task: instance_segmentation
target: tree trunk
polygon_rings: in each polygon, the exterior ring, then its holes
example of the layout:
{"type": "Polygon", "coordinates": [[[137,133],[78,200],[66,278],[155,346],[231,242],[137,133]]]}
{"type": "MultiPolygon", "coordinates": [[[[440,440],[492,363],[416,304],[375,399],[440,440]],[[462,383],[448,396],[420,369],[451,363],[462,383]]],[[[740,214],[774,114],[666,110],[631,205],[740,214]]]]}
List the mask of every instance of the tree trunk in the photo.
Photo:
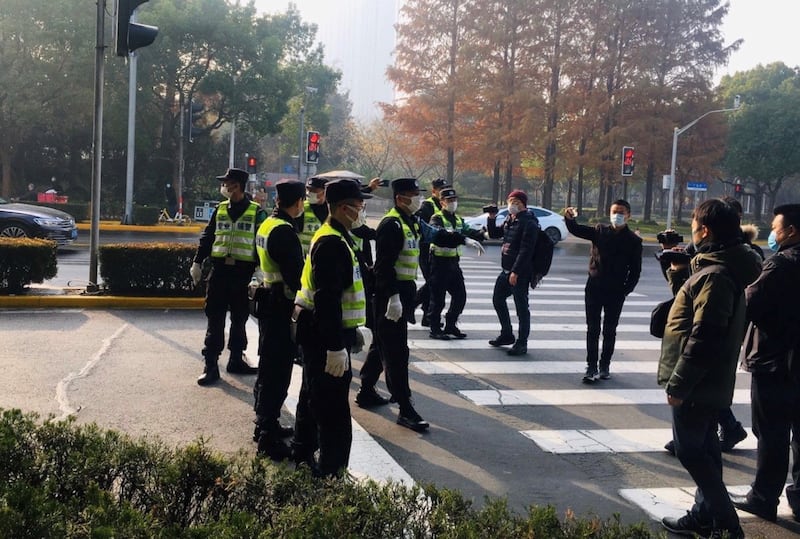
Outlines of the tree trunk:
{"type": "Polygon", "coordinates": [[[579,165],[578,172],[578,176],[576,192],[576,207],[579,213],[583,211],[584,187],[584,169],[583,165],[579,165]]]}
{"type": "Polygon", "coordinates": [[[494,164],[493,170],[492,187],[492,200],[495,204],[499,202],[500,182],[500,162],[498,159],[494,164]]]}
{"type": "Polygon", "coordinates": [[[12,169],[11,164],[11,153],[8,147],[2,147],[0,150],[0,161],[2,164],[2,184],[0,191],[3,197],[10,198],[11,192],[12,169]]]}
{"type": "Polygon", "coordinates": [[[645,192],[644,202],[643,221],[648,222],[652,220],[652,213],[651,211],[653,203],[653,191],[655,171],[655,164],[651,158],[648,163],[646,175],[645,192]]]}

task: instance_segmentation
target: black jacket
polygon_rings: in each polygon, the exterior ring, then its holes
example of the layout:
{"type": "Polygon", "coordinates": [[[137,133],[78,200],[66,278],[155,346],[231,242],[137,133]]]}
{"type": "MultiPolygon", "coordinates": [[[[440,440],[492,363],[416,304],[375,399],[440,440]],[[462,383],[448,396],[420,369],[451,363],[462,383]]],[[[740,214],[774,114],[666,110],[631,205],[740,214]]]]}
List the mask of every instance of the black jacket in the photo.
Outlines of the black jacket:
{"type": "Polygon", "coordinates": [[[641,274],[642,252],[642,239],[626,226],[618,231],[606,224],[599,224],[594,227],[578,224],[575,219],[564,219],[570,233],[577,237],[592,241],[589,265],[589,277],[587,283],[587,287],[600,288],[612,293],[630,294],[637,284],[641,274]]]}
{"type": "Polygon", "coordinates": [[[501,252],[501,266],[503,270],[515,273],[524,278],[530,278],[533,270],[532,265],[533,256],[539,228],[538,218],[530,210],[520,212],[514,216],[509,215],[501,228],[497,227],[494,219],[487,219],[489,238],[504,238],[501,252]]]}
{"type": "MultiPolygon", "coordinates": [[[[800,314],[797,307],[800,303],[800,243],[781,249],[775,254],[763,263],[761,275],[746,290],[747,305],[746,310],[747,319],[751,322],[748,328],[743,351],[743,368],[750,372],[786,373],[789,369],[790,352],[794,351],[794,363],[800,362],[800,314]]],[[[800,365],[796,365],[792,370],[795,375],[800,376],[800,365]]]]}
{"type": "Polygon", "coordinates": [[[284,286],[293,292],[297,292],[301,285],[300,278],[304,262],[303,250],[296,232],[294,219],[283,210],[276,207],[273,211],[272,216],[286,221],[292,227],[278,226],[270,232],[267,242],[266,249],[271,259],[278,264],[283,280],[284,286]]]}

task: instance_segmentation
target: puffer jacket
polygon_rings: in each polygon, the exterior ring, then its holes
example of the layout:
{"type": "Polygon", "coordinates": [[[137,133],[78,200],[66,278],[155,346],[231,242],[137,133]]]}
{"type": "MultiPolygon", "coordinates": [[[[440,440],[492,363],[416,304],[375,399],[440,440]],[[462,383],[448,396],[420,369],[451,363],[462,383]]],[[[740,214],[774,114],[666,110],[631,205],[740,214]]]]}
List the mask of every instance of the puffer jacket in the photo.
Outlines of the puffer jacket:
{"type": "Polygon", "coordinates": [[[531,210],[519,212],[515,217],[508,216],[502,227],[497,227],[493,219],[487,219],[488,228],[487,233],[490,238],[503,238],[503,243],[501,251],[501,266],[503,270],[515,273],[524,278],[530,278],[533,270],[532,259],[538,235],[539,226],[538,219],[531,210]]]}
{"type": "Polygon", "coordinates": [[[758,276],[761,266],[758,256],[745,244],[738,242],[730,246],[705,245],[691,261],[692,275],[678,290],[668,318],[662,343],[658,372],[658,383],[665,387],[667,394],[691,402],[721,408],[730,406],[734,389],[736,365],[745,325],[745,306],[744,287],[758,276]],[[712,265],[721,265],[724,269],[718,272],[700,271],[712,265]]]}
{"type": "MultiPolygon", "coordinates": [[[[800,304],[800,243],[781,249],[764,263],[761,276],[745,290],[747,301],[746,317],[751,323],[748,327],[743,354],[742,365],[745,370],[755,373],[786,373],[789,369],[789,353],[794,351],[795,362],[800,362],[800,316],[796,306],[800,304]]],[[[796,364],[793,370],[800,370],[796,364]]]]}

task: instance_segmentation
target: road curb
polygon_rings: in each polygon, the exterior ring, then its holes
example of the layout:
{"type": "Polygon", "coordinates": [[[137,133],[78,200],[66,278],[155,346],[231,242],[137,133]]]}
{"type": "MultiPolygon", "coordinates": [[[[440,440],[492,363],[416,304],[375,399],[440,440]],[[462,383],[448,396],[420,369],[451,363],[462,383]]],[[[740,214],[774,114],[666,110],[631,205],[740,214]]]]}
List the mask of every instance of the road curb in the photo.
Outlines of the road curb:
{"type": "Polygon", "coordinates": [[[71,308],[94,309],[140,309],[197,310],[203,308],[205,299],[201,297],[139,297],[88,295],[33,295],[29,296],[0,296],[0,308],[71,308]]]}

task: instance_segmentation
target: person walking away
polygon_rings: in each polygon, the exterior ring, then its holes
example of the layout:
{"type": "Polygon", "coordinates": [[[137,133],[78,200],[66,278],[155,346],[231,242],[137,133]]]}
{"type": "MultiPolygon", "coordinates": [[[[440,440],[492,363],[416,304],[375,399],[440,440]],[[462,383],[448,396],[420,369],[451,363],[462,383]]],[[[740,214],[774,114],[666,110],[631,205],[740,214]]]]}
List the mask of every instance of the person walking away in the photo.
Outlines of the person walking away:
{"type": "Polygon", "coordinates": [[[736,376],[737,359],[744,331],[745,319],[744,284],[753,281],[761,270],[757,255],[741,241],[738,215],[729,205],[717,199],[703,201],[693,212],[692,237],[699,253],[691,260],[691,276],[679,289],[669,313],[662,341],[657,380],[665,389],[667,402],[671,407],[676,455],[697,486],[694,506],[681,518],[664,517],[661,524],[669,531],[679,534],[697,534],[704,537],[727,535],[733,539],[744,537],[737,515],[723,481],[721,450],[717,433],[717,420],[720,409],[731,405],[736,376]]]}
{"type": "MultiPolygon", "coordinates": [[[[421,324],[424,327],[430,327],[430,313],[429,313],[431,297],[430,290],[430,282],[431,244],[424,236],[420,238],[419,247],[420,252],[419,259],[419,266],[421,270],[424,281],[423,285],[417,291],[415,304],[421,306],[423,313],[421,324]]],[[[436,212],[441,211],[440,191],[444,188],[449,187],[449,182],[444,178],[436,178],[431,185],[431,196],[424,200],[420,208],[416,213],[420,220],[426,223],[430,223],[431,219],[436,212]]]]}
{"type": "Polygon", "coordinates": [[[288,458],[292,452],[283,439],[293,434],[293,429],[281,426],[279,422],[281,410],[288,393],[296,348],[291,336],[290,326],[296,293],[300,290],[300,277],[304,261],[302,247],[294,226],[295,220],[304,210],[305,184],[297,180],[282,180],[276,183],[277,204],[271,215],[259,227],[256,238],[256,246],[263,278],[257,304],[257,314],[259,325],[259,357],[258,374],[254,388],[256,423],[254,437],[258,444],[258,453],[277,461],[288,458]]]}
{"type": "Polygon", "coordinates": [[[221,183],[220,192],[226,199],[221,202],[212,215],[199,240],[199,245],[189,273],[196,287],[202,276],[201,263],[210,256],[212,268],[208,278],[204,311],[207,317],[207,327],[202,354],[205,364],[203,373],[196,382],[202,386],[210,385],[219,380],[218,358],[224,347],[226,315],[230,312],[231,323],[228,344],[230,355],[226,371],[235,374],[256,374],[257,370],[246,362],[244,354],[247,344],[245,325],[249,314],[248,286],[257,267],[257,255],[255,245],[256,231],[267,215],[243,192],[249,175],[244,170],[233,168],[217,178],[221,183]]]}
{"type": "Polygon", "coordinates": [[[326,197],[329,207],[329,217],[312,239],[310,251],[305,260],[301,277],[301,287],[294,302],[311,316],[307,328],[304,322],[298,329],[298,339],[303,349],[303,380],[296,415],[295,438],[292,443],[295,461],[311,463],[315,473],[322,476],[335,476],[347,468],[352,441],[352,428],[348,397],[351,378],[350,351],[357,340],[356,331],[366,323],[366,301],[360,267],[349,231],[363,221],[365,214],[364,200],[373,197],[362,192],[357,182],[350,180],[332,180],[326,184],[326,197]],[[319,459],[314,463],[313,455],[318,446],[319,459]]]}
{"type": "MultiPolygon", "coordinates": [[[[429,309],[430,329],[430,338],[442,340],[455,339],[463,339],[468,336],[459,330],[457,323],[466,303],[466,290],[463,273],[459,264],[462,246],[444,247],[431,243],[430,254],[430,305],[429,309]],[[450,293],[451,300],[445,319],[444,330],[441,326],[441,314],[445,304],[445,294],[450,293]]],[[[434,213],[430,220],[432,226],[444,229],[451,233],[461,234],[465,244],[476,249],[479,256],[483,254],[484,250],[480,242],[484,237],[482,233],[471,228],[456,213],[458,205],[458,197],[454,188],[446,187],[440,190],[441,208],[434,213]]]]}
{"type": "Polygon", "coordinates": [[[487,221],[487,235],[491,238],[504,238],[501,250],[501,271],[494,285],[492,301],[501,326],[501,331],[499,336],[489,341],[490,345],[496,347],[507,345],[513,345],[506,353],[511,356],[527,355],[527,343],[530,331],[530,313],[528,293],[533,271],[532,261],[539,230],[538,219],[527,208],[527,194],[521,190],[512,190],[507,197],[508,216],[501,227],[496,227],[496,213],[489,213],[487,221]],[[509,296],[513,296],[519,326],[518,335],[515,342],[509,311],[506,301],[509,296]]]}
{"type": "Polygon", "coordinates": [[[792,454],[791,482],[786,488],[787,499],[795,520],[800,522],[800,317],[795,306],[800,305],[800,204],[787,204],[775,208],[769,242],[778,252],[764,262],[761,274],[746,290],[748,327],[743,350],[742,368],[751,373],[751,401],[753,430],[758,440],[755,478],[748,493],[742,496],[731,495],[733,506],[771,521],[776,521],[779,498],[784,487],[789,466],[789,449],[792,454]]]}
{"type": "Polygon", "coordinates": [[[621,198],[612,203],[610,209],[610,225],[599,224],[594,227],[577,224],[575,208],[565,208],[565,221],[568,231],[578,237],[592,242],[589,264],[589,274],[585,290],[585,309],[587,325],[587,368],[582,382],[586,384],[594,384],[598,379],[605,380],[610,379],[610,362],[615,348],[616,330],[625,299],[636,287],[641,273],[642,239],[626,226],[630,216],[630,204],[621,198]],[[601,353],[598,349],[601,330],[601,316],[603,341],[601,353]]]}

